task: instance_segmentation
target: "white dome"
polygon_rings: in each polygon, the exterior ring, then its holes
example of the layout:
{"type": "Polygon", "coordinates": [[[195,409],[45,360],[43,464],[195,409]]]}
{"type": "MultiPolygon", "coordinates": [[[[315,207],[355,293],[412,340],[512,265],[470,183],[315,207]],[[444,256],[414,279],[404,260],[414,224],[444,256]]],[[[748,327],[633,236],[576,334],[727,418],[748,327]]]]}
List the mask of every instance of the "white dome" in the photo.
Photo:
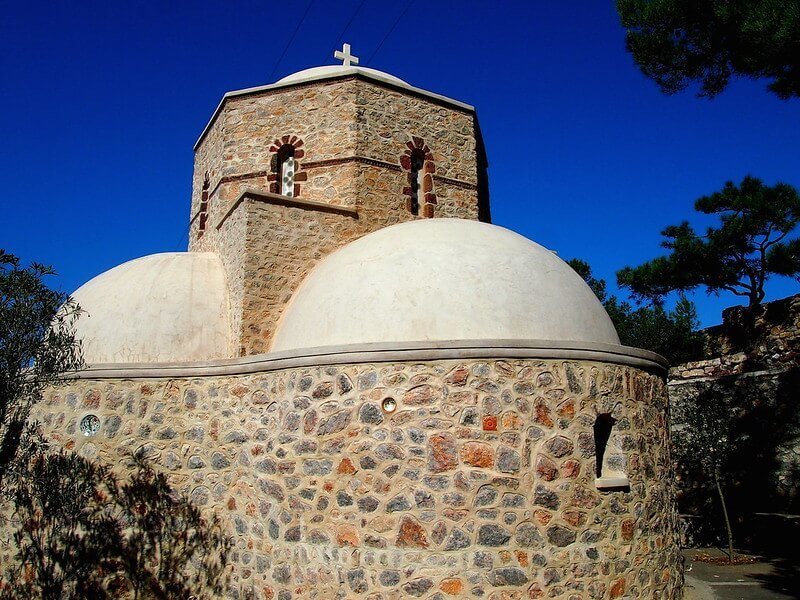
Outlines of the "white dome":
{"type": "Polygon", "coordinates": [[[363,343],[410,342],[462,340],[539,340],[559,342],[596,342],[619,345],[618,335],[604,308],[581,277],[551,251],[507,229],[475,221],[455,219],[427,219],[408,222],[381,229],[351,243],[325,258],[305,279],[286,308],[275,337],[272,351],[363,343]]]}
{"type": "Polygon", "coordinates": [[[172,362],[227,358],[230,354],[230,332],[227,294],[223,269],[220,259],[213,253],[183,253],[154,254],[124,263],[94,278],[75,291],[73,296],[83,311],[76,324],[76,336],[82,343],[84,359],[89,366],[104,363],[172,362]]]}
{"type": "Polygon", "coordinates": [[[295,83],[310,80],[322,79],[357,73],[361,73],[375,78],[380,79],[405,87],[410,87],[408,83],[390,74],[374,69],[364,67],[337,65],[331,65],[327,66],[321,66],[305,69],[291,74],[277,81],[276,84],[295,83]]]}

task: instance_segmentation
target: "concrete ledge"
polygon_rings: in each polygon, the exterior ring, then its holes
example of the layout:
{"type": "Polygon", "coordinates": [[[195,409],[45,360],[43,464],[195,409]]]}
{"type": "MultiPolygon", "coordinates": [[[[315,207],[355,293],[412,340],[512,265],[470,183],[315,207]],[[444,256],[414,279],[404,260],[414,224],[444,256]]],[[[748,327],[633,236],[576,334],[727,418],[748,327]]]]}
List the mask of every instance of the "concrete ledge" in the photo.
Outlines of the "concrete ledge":
{"type": "Polygon", "coordinates": [[[75,374],[75,378],[92,379],[184,378],[248,374],[291,368],[341,364],[476,359],[558,359],[606,362],[657,371],[661,376],[666,375],[668,364],[664,358],[652,352],[624,346],[589,342],[556,342],[544,340],[459,340],[435,342],[360,344],[304,349],[263,354],[231,359],[185,363],[126,363],[98,364],[75,374]]]}
{"type": "Polygon", "coordinates": [[[611,476],[596,478],[595,483],[596,488],[602,490],[612,490],[631,487],[628,477],[623,475],[618,476],[611,476]]]}
{"type": "Polygon", "coordinates": [[[239,196],[234,202],[216,226],[216,229],[220,229],[225,222],[244,200],[249,199],[270,204],[297,208],[308,210],[338,214],[352,218],[358,218],[358,212],[355,208],[333,205],[321,202],[308,200],[295,197],[285,196],[257,188],[246,187],[241,192],[239,196]]]}

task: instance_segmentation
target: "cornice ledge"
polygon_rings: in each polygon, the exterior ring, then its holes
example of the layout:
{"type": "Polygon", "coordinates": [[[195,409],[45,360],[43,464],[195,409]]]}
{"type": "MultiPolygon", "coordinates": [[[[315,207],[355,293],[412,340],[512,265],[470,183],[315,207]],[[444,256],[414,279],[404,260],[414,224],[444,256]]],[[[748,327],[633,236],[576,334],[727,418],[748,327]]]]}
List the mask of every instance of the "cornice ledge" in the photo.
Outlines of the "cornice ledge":
{"type": "Polygon", "coordinates": [[[313,366],[344,364],[476,359],[556,359],[606,362],[656,371],[665,377],[668,366],[667,360],[655,353],[626,346],[587,342],[557,342],[542,340],[499,340],[456,340],[435,342],[372,343],[310,348],[262,354],[230,359],[221,359],[208,361],[172,363],[118,363],[98,364],[74,374],[73,377],[83,379],[122,379],[185,378],[239,375],[313,366]]]}
{"type": "Polygon", "coordinates": [[[225,222],[233,213],[244,200],[248,199],[269,204],[298,208],[320,212],[325,212],[349,217],[357,219],[359,216],[357,209],[350,207],[346,207],[277,194],[262,189],[249,187],[245,187],[237,198],[216,226],[218,230],[222,227],[225,222]]]}

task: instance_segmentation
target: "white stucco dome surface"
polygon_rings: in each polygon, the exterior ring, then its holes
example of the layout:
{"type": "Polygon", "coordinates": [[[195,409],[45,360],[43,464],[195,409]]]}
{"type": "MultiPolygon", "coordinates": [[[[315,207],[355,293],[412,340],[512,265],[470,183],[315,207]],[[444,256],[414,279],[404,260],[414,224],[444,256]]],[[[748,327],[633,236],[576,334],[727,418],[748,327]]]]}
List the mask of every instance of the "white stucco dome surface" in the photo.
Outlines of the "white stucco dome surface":
{"type": "Polygon", "coordinates": [[[291,74],[284,77],[276,82],[278,84],[283,84],[300,82],[310,80],[322,79],[360,73],[398,85],[409,87],[408,83],[397,77],[382,71],[365,67],[337,65],[328,65],[309,68],[291,74]]]}
{"type": "Polygon", "coordinates": [[[376,231],[345,246],[322,260],[298,288],[286,309],[273,341],[272,351],[364,343],[409,342],[465,340],[539,340],[553,342],[595,342],[619,345],[619,338],[608,315],[587,284],[568,265],[549,250],[505,228],[475,221],[456,219],[427,219],[402,223],[376,231]]]}
{"type": "Polygon", "coordinates": [[[181,252],[154,254],[127,262],[101,274],[80,287],[73,295],[83,311],[76,324],[76,337],[81,341],[85,362],[90,366],[102,363],[137,363],[194,361],[229,357],[230,335],[228,301],[223,268],[219,258],[213,253],[181,252]]]}

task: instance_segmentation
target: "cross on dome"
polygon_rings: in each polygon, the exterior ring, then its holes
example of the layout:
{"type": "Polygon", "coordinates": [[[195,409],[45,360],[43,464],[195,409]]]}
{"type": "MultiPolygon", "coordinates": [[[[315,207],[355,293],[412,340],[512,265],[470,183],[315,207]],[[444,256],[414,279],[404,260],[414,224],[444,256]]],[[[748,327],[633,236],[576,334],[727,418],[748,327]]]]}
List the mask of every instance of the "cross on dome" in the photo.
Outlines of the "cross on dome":
{"type": "Polygon", "coordinates": [[[352,65],[359,65],[359,58],[351,54],[350,51],[351,45],[345,42],[343,45],[342,51],[336,50],[334,53],[334,57],[339,60],[343,60],[343,67],[349,67],[352,65]]]}

